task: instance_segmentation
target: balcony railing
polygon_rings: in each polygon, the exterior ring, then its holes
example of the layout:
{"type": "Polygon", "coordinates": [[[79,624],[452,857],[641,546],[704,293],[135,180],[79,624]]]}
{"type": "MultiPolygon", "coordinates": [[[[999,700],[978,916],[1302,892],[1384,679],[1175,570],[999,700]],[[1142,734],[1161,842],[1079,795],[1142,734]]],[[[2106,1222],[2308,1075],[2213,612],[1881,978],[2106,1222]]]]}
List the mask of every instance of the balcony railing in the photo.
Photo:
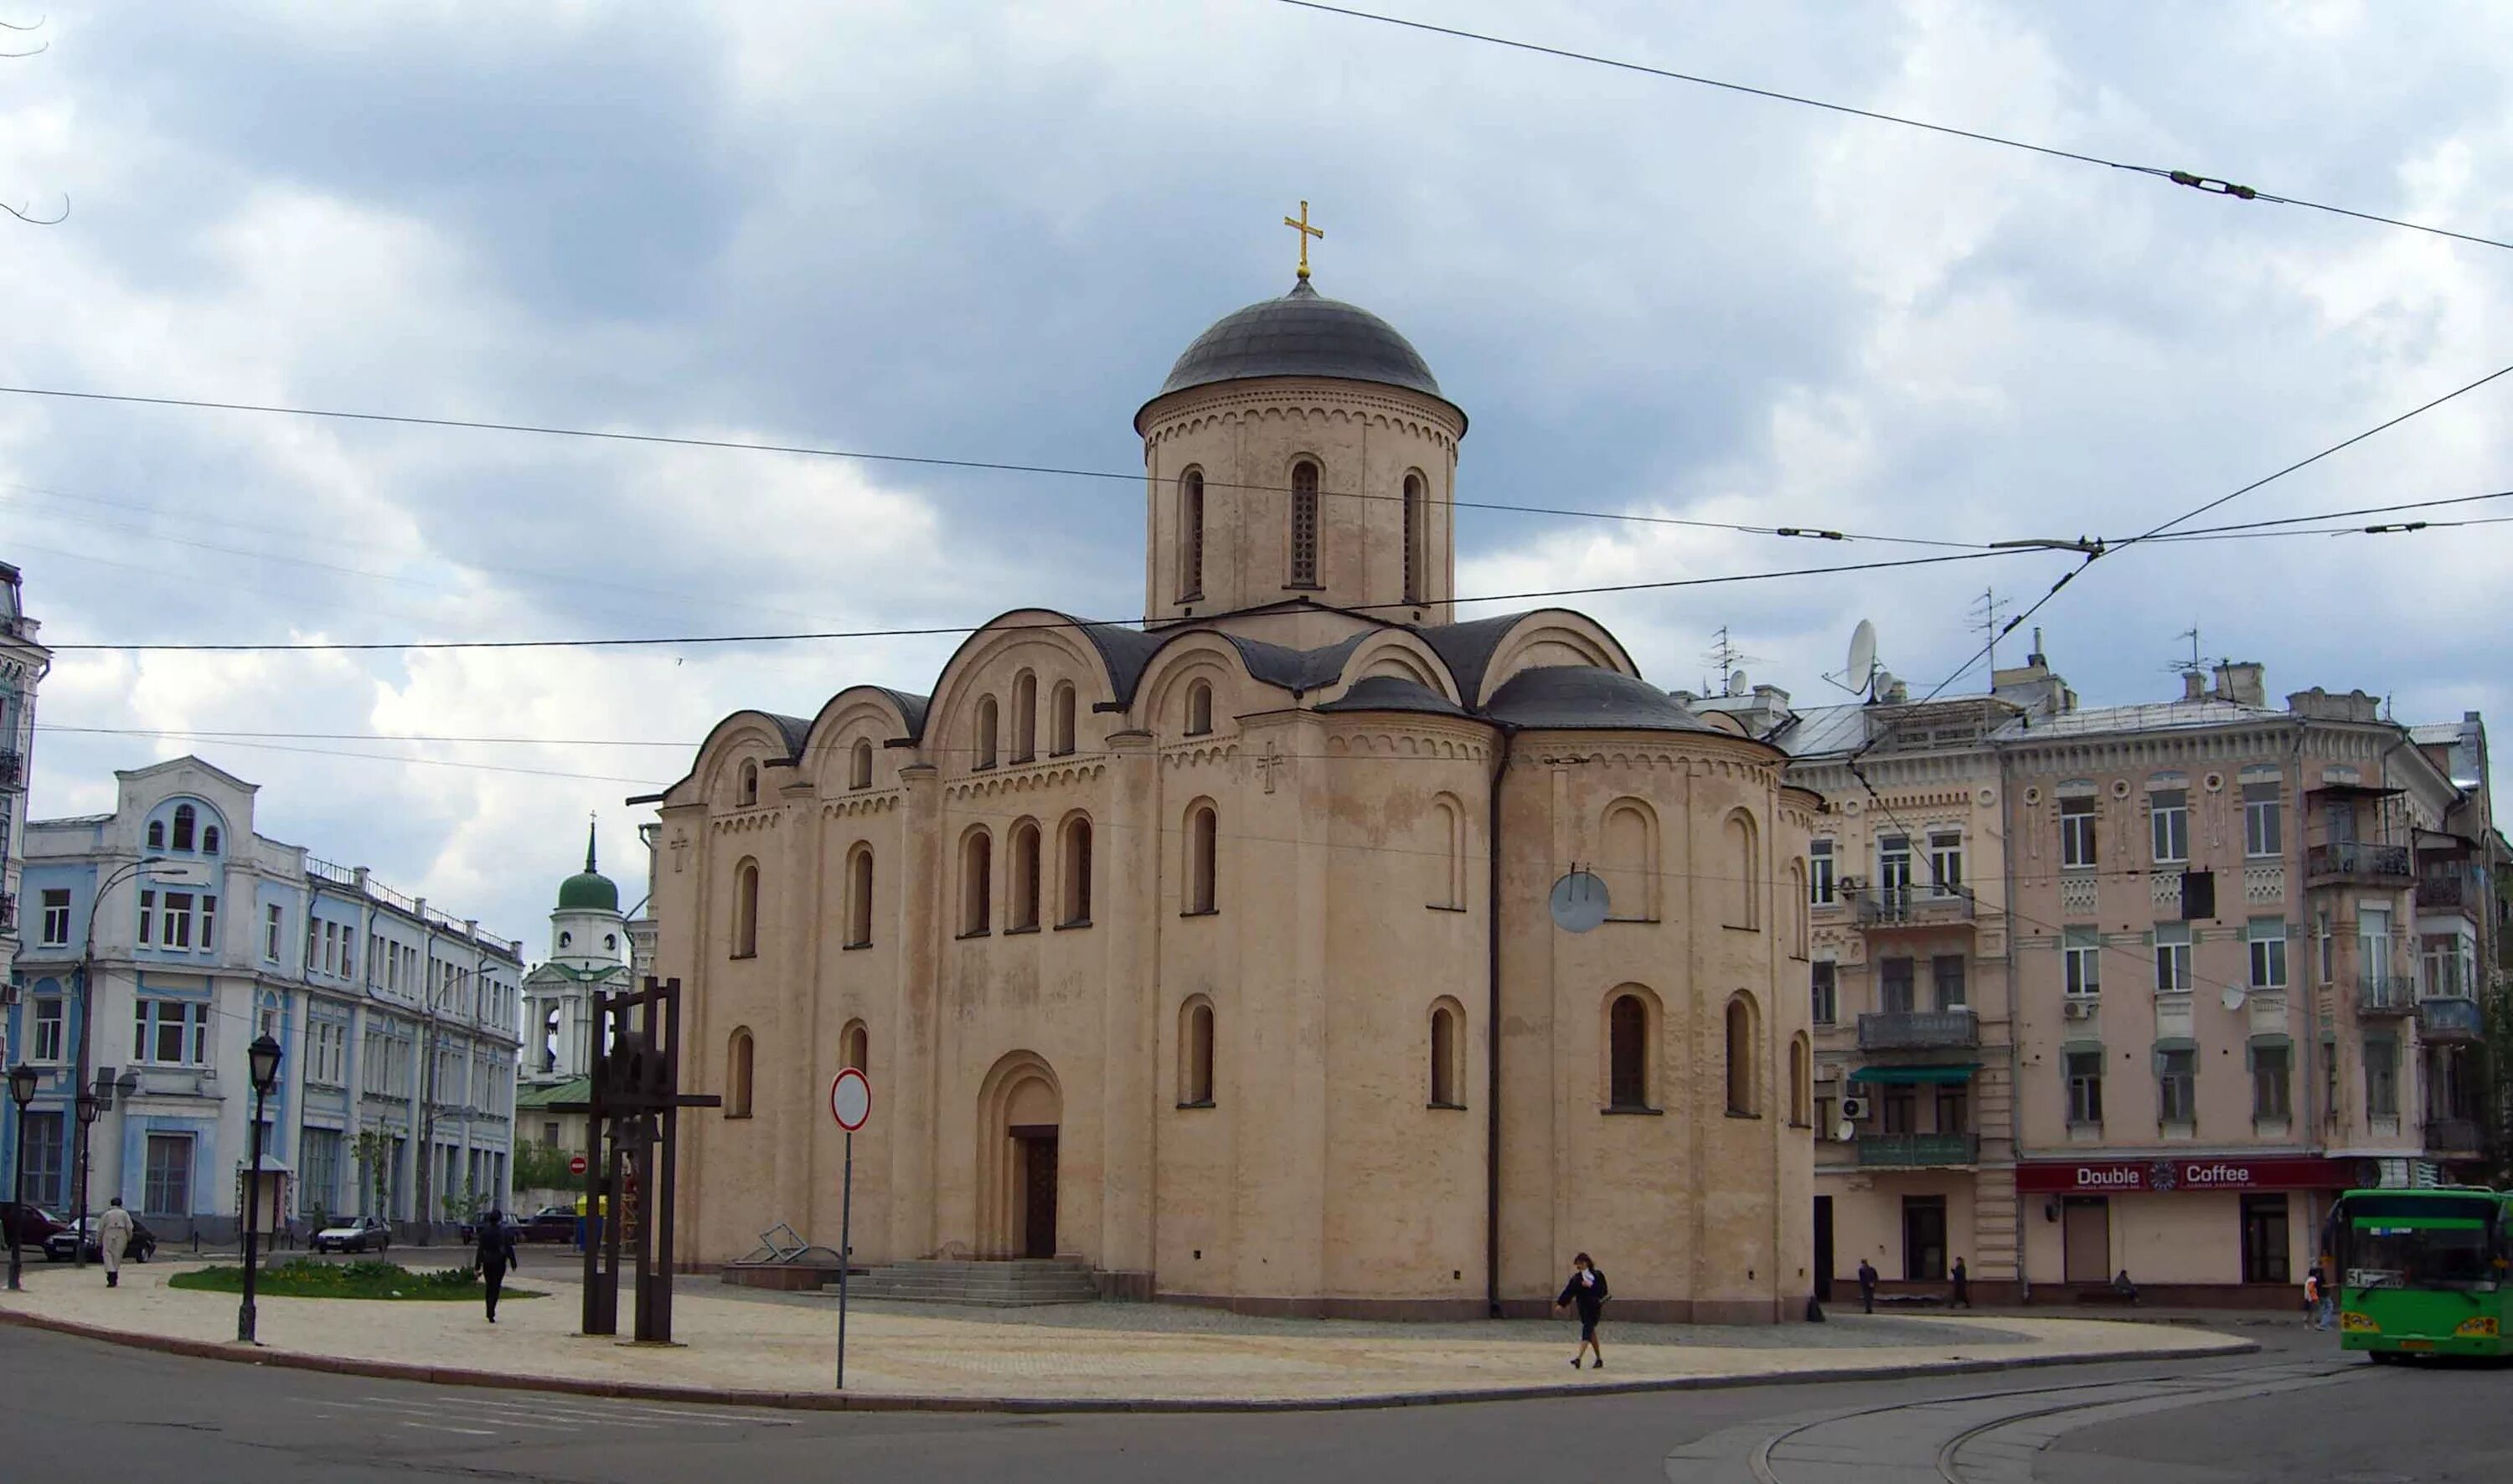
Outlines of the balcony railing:
{"type": "Polygon", "coordinates": [[[2335,841],[2308,848],[2305,871],[2309,879],[2344,879],[2375,883],[2405,884],[2412,879],[2411,851],[2407,846],[2377,844],[2359,841],[2335,841]]]}
{"type": "Polygon", "coordinates": [[[1862,1050],[1921,1050],[1975,1047],[1979,1039],[1976,1013],[1968,1007],[1934,1011],[1861,1013],[1857,1018],[1858,1046],[1862,1050]]]}
{"type": "Polygon", "coordinates": [[[1969,922],[1975,913],[1971,891],[1961,888],[1940,894],[1928,887],[1900,887],[1861,891],[1855,897],[1858,921],[1863,928],[1922,927],[1969,922]]]}
{"type": "Polygon", "coordinates": [[[2357,1002],[2360,1015],[2369,1017],[2383,1016],[2405,1016],[2415,1012],[2415,1003],[2413,981],[2404,976],[2394,975],[2367,974],[2359,976],[2357,1002]]]}
{"type": "Polygon", "coordinates": [[[1857,1163],[1863,1166],[1937,1166],[1974,1164],[1977,1159],[1977,1135],[1966,1133],[1935,1133],[1927,1134],[1865,1134],[1856,1138],[1857,1163]]]}
{"type": "Polygon", "coordinates": [[[2476,918],[2482,895],[2472,880],[2462,874],[2419,878],[2415,887],[2415,905],[2422,910],[2450,911],[2456,910],[2476,918]]]}
{"type": "Polygon", "coordinates": [[[2416,1012],[2421,1037],[2429,1041],[2448,1042],[2477,1041],[2483,1035],[2482,1008],[2475,999],[2461,996],[2431,996],[2416,1002],[2416,1012]]]}
{"type": "Polygon", "coordinates": [[[2485,1151],[2480,1125],[2475,1119],[2456,1117],[2428,1118],[2424,1124],[2424,1146],[2428,1152],[2452,1154],[2477,1154],[2485,1151]]]}

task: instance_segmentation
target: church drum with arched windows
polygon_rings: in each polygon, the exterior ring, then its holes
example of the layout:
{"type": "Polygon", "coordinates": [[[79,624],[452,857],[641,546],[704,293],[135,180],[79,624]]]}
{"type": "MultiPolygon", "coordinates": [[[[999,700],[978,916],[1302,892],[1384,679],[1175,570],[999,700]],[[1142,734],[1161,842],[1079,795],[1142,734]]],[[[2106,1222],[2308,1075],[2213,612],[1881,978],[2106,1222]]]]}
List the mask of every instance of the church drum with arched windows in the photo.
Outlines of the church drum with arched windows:
{"type": "Polygon", "coordinates": [[[1817,801],[1781,783],[1781,754],[1649,685],[1613,634],[1562,609],[1455,621],[1453,488],[1466,419],[1393,328],[1300,282],[1290,294],[1233,313],[1195,341],[1137,418],[1147,465],[1144,628],[1019,608],[971,635],[926,695],[856,685],[804,718],[748,710],[724,719],[658,804],[657,972],[684,982],[692,1090],[733,1095],[684,1125],[679,1222],[699,1267],[738,1261],[778,1223],[834,1245],[841,1144],[820,1100],[840,1065],[866,1070],[879,1111],[856,1145],[855,1243],[860,1262],[1055,1255],[1090,1267],[1106,1292],[1276,1313],[1441,1318],[1543,1312],[1574,1251],[1612,1269],[1623,1317],[1762,1322],[1798,1317],[1811,1289],[1812,1132],[1804,1126],[1804,892],[1790,892],[1817,801]],[[1594,868],[1614,894],[1610,920],[1582,935],[1553,925],[1546,894],[1574,862],[1594,868]]]}

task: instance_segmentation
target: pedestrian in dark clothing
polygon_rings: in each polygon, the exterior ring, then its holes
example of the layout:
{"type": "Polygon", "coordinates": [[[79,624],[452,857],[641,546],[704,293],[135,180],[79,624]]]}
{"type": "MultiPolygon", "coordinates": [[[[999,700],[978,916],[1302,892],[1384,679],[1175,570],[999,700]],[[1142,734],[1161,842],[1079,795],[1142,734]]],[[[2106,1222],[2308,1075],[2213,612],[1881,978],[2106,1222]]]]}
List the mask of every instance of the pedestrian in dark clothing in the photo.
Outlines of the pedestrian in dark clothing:
{"type": "Polygon", "coordinates": [[[1856,1278],[1860,1293],[1864,1313],[1873,1314],[1878,1272],[1867,1260],[1862,1259],[1856,1272],[1856,1278]]]}
{"type": "Polygon", "coordinates": [[[2130,1304],[2138,1303],[2138,1290],[2124,1268],[2116,1275],[2112,1281],[2111,1288],[2113,1293],[2130,1304]]]}
{"type": "Polygon", "coordinates": [[[1595,1369],[1603,1369],[1602,1350],[1598,1344],[1596,1331],[1603,1304],[1610,1295],[1607,1278],[1584,1252],[1575,1256],[1573,1272],[1556,1302],[1557,1309],[1575,1305],[1580,1324],[1580,1348],[1575,1352],[1573,1367],[1579,1370],[1583,1356],[1593,1353],[1595,1369]]]}
{"type": "Polygon", "coordinates": [[[501,1211],[492,1209],[481,1221],[478,1230],[475,1264],[484,1283],[487,1318],[490,1323],[495,1323],[505,1271],[518,1261],[514,1236],[501,1211]]]}
{"type": "Polygon", "coordinates": [[[1954,1262],[1951,1274],[1951,1290],[1950,1307],[1973,1308],[1969,1289],[1969,1275],[1965,1261],[1960,1255],[1954,1262]]]}

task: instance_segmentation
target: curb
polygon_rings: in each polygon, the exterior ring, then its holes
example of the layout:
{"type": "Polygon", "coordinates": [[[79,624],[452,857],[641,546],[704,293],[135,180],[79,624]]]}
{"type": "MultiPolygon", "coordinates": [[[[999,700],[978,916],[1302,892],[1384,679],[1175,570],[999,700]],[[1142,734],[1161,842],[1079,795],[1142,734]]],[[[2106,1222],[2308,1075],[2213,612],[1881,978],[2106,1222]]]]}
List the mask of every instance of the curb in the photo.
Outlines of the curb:
{"type": "Polygon", "coordinates": [[[788,1410],[964,1413],[1191,1414],[1324,1412],[1735,1388],[1748,1386],[1884,1381],[2128,1361],[2196,1359],[2256,1353],[2263,1347],[2255,1341],[2232,1340],[2203,1347],[2121,1349],[2091,1354],[1935,1361],[1863,1368],[1841,1367],[1580,1384],[1547,1384],[1307,1398],[1101,1398],[937,1396],[901,1393],[771,1391],[514,1374],[265,1349],[242,1350],[237,1345],[137,1333],[30,1313],[0,1310],[0,1323],[43,1330],[135,1348],[230,1362],[437,1385],[529,1390],[607,1398],[788,1410]]]}

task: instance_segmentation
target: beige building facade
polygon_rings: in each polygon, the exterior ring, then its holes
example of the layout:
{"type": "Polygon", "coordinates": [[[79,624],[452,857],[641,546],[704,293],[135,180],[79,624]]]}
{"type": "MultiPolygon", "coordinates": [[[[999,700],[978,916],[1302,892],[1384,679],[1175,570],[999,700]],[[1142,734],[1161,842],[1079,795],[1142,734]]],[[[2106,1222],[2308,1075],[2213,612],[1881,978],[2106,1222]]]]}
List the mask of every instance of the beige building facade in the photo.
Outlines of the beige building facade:
{"type": "Polygon", "coordinates": [[[1545,1310],[1575,1251],[1609,1269],[1624,1316],[1755,1322],[1799,1317],[1811,1289],[1813,1067],[1805,847],[1820,801],[1782,779],[1783,752],[1696,714],[1647,683],[1612,634],[1565,609],[1456,620],[1452,499],[1465,419],[1404,337],[1367,311],[1319,296],[1305,281],[1223,320],[1193,343],[1136,420],[1147,465],[1145,629],[1020,608],[974,633],[925,696],[858,685],[806,719],[744,711],[722,722],[659,806],[653,892],[657,969],[686,988],[687,1079],[726,1104],[684,1122],[679,1230],[700,1266],[737,1262],[779,1222],[824,1247],[838,1244],[840,1142],[824,1095],[840,1067],[866,1071],[875,1111],[854,1152],[857,1259],[1066,1257],[1098,1271],[1103,1291],[1281,1313],[1449,1317],[1545,1310]],[[1608,919],[1580,932],[1557,926],[1549,897],[1575,868],[1605,883],[1608,919]]]}

